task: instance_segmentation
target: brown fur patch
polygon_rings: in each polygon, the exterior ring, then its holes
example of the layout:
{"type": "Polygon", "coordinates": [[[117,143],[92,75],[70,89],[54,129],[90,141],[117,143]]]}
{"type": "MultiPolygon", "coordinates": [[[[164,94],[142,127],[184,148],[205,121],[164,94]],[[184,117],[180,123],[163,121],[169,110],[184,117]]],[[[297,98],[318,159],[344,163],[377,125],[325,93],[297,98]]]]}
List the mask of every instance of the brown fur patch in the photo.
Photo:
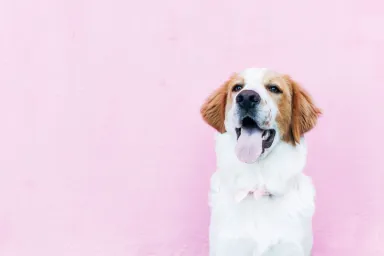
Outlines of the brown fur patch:
{"type": "Polygon", "coordinates": [[[276,118],[276,122],[277,122],[281,137],[283,140],[288,142],[292,141],[291,129],[292,103],[292,92],[290,87],[286,88],[288,89],[282,96],[279,102],[278,101],[278,106],[279,112],[276,118]]]}
{"type": "Polygon", "coordinates": [[[225,117],[226,107],[229,107],[232,103],[233,96],[232,95],[232,88],[235,84],[239,83],[243,83],[243,79],[236,74],[234,74],[221,86],[212,93],[201,107],[200,111],[203,118],[207,123],[221,133],[225,133],[225,128],[224,123],[225,117]]]}
{"type": "Polygon", "coordinates": [[[284,140],[289,141],[295,144],[300,142],[300,138],[304,133],[308,132],[316,125],[318,117],[321,115],[321,111],[314,103],[311,97],[298,83],[293,80],[288,76],[284,76],[285,80],[287,81],[290,86],[291,90],[291,117],[290,132],[287,132],[285,137],[283,137],[284,140]]]}
{"type": "Polygon", "coordinates": [[[292,90],[290,85],[286,79],[278,74],[272,73],[270,77],[268,77],[264,82],[266,87],[271,84],[275,85],[283,91],[283,93],[279,94],[272,93],[267,90],[272,99],[278,107],[278,113],[276,117],[276,123],[277,123],[281,138],[285,141],[289,142],[292,141],[291,129],[292,95],[292,90]]]}

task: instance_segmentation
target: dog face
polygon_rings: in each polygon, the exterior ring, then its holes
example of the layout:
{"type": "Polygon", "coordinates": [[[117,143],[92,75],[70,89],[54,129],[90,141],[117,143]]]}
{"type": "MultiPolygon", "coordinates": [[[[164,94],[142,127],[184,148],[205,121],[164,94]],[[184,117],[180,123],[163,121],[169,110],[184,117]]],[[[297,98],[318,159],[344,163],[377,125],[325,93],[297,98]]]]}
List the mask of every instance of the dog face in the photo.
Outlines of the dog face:
{"type": "Polygon", "coordinates": [[[267,156],[272,151],[274,146],[280,142],[284,142],[294,144],[299,143],[302,135],[310,130],[314,127],[321,112],[314,104],[310,96],[294,81],[289,76],[279,74],[271,70],[255,68],[250,68],[238,73],[232,75],[222,86],[212,93],[203,105],[201,111],[204,120],[218,131],[222,133],[227,132],[236,140],[235,152],[240,161],[247,163],[252,163],[267,156]]]}

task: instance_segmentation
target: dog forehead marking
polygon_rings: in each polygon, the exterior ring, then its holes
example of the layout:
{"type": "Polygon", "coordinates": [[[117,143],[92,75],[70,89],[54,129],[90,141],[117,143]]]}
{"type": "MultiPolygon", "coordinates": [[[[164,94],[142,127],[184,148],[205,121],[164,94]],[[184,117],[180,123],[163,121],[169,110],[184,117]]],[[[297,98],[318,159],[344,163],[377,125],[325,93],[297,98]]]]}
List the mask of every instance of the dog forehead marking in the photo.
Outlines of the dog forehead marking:
{"type": "Polygon", "coordinates": [[[260,84],[265,78],[265,76],[268,71],[268,69],[266,68],[248,68],[241,72],[240,75],[241,76],[244,78],[245,84],[251,84],[249,85],[260,84]]]}

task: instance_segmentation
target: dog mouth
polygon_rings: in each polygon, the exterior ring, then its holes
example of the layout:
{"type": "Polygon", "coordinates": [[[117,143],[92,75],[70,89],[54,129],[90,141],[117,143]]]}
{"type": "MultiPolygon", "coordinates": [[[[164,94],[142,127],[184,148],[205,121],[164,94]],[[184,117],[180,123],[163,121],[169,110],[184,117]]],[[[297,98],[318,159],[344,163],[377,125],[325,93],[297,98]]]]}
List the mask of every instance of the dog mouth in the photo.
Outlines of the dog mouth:
{"type": "Polygon", "coordinates": [[[241,135],[243,129],[249,133],[250,131],[252,134],[252,130],[261,131],[263,149],[269,148],[272,144],[274,140],[275,133],[276,133],[274,129],[261,129],[257,124],[255,120],[250,117],[245,117],[241,122],[241,126],[240,128],[236,128],[237,140],[238,140],[241,135]]]}
{"type": "Polygon", "coordinates": [[[236,154],[240,161],[247,163],[252,163],[258,160],[258,159],[265,151],[265,149],[269,148],[273,143],[276,132],[274,129],[262,129],[252,117],[246,117],[241,120],[241,124],[240,128],[235,129],[237,136],[236,154]]]}

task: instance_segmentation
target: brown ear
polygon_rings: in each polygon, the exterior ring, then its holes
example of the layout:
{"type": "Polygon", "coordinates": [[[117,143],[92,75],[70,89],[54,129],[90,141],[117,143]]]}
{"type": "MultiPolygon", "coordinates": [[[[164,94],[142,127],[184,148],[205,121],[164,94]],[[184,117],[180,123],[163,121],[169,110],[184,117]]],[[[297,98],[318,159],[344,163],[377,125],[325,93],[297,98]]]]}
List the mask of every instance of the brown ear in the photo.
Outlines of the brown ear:
{"type": "Polygon", "coordinates": [[[213,92],[208,98],[202,106],[200,111],[203,118],[207,123],[221,133],[225,132],[224,122],[225,118],[225,110],[227,94],[227,83],[226,83],[213,92]]]}
{"type": "Polygon", "coordinates": [[[292,112],[291,127],[293,139],[295,143],[300,143],[300,137],[305,133],[309,131],[316,125],[318,117],[321,115],[321,110],[315,106],[311,97],[299,84],[294,81],[289,77],[287,78],[291,85],[292,89],[292,112]]]}

